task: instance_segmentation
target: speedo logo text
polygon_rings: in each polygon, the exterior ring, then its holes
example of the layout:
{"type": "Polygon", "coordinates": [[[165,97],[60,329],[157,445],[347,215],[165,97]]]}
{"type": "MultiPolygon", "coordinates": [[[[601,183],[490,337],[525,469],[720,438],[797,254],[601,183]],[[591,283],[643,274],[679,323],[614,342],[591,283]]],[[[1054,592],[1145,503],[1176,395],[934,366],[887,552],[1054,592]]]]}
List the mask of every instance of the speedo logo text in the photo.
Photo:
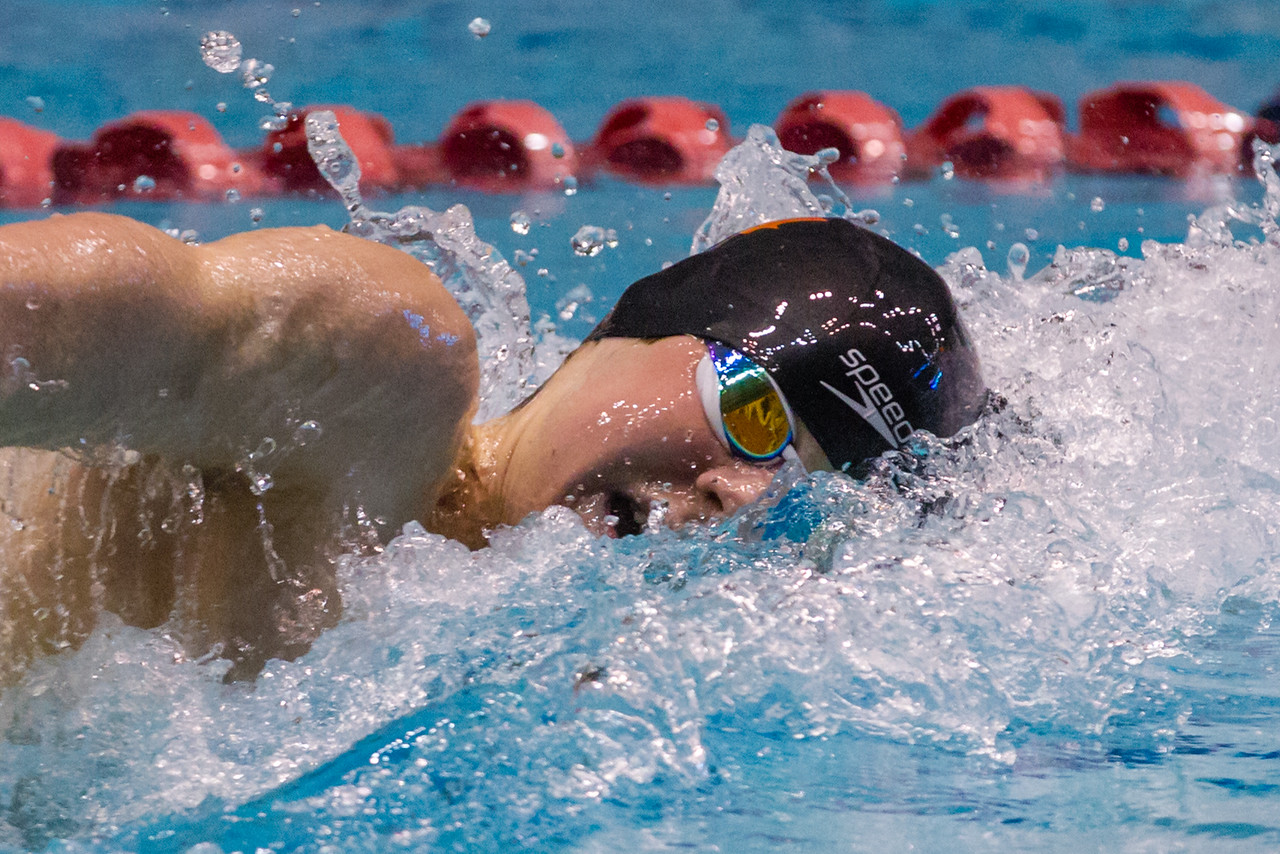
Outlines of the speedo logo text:
{"type": "Polygon", "coordinates": [[[878,372],[855,347],[838,357],[846,369],[845,376],[855,380],[858,399],[853,398],[824,381],[820,383],[876,430],[891,447],[898,447],[915,431],[908,420],[902,407],[894,398],[892,391],[881,379],[878,372]]]}

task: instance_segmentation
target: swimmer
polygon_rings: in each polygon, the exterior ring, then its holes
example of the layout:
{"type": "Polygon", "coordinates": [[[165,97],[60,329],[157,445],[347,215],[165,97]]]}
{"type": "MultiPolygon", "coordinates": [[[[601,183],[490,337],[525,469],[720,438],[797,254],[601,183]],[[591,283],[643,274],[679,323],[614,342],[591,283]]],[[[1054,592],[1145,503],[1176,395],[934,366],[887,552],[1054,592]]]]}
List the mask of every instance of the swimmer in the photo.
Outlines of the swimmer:
{"type": "Polygon", "coordinates": [[[228,678],[252,677],[270,657],[297,657],[340,613],[333,562],[346,550],[376,546],[411,520],[478,549],[489,531],[557,504],[569,506],[599,535],[636,534],[656,506],[672,526],[727,516],[760,496],[786,459],[812,470],[846,470],[901,444],[918,428],[946,437],[975,419],[986,397],[978,362],[945,284],[927,265],[887,240],[842,220],[800,219],[762,225],[631,285],[608,315],[542,388],[506,416],[473,426],[479,370],[473,329],[435,275],[405,253],[321,227],[259,230],[192,247],[125,217],[87,213],[0,227],[0,570],[0,683],[11,680],[34,655],[79,644],[104,610],[142,628],[162,626],[193,656],[213,654],[231,661],[228,678]]]}

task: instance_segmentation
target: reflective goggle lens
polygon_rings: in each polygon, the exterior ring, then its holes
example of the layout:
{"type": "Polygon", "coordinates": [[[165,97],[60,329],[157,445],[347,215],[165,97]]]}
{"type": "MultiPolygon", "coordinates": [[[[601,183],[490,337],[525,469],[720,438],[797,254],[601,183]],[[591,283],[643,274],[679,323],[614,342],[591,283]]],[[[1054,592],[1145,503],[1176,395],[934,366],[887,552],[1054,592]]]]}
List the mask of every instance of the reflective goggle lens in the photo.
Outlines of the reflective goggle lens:
{"type": "Polygon", "coordinates": [[[757,461],[769,460],[783,453],[793,439],[789,412],[777,388],[766,370],[736,350],[715,342],[708,342],[710,361],[717,379],[720,423],[732,449],[749,459],[757,461]]]}

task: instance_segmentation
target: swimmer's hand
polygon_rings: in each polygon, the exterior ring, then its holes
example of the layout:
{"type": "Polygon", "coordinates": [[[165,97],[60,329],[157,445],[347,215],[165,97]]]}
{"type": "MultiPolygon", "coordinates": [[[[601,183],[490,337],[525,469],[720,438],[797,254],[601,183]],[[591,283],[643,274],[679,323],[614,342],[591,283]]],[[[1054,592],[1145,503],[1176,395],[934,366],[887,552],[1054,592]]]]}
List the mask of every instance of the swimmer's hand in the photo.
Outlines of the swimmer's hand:
{"type": "Polygon", "coordinates": [[[126,217],[87,213],[0,227],[0,445],[93,451],[118,446],[207,470],[251,469],[271,476],[274,489],[356,493],[353,500],[396,521],[415,517],[451,468],[475,405],[478,372],[473,331],[461,310],[427,268],[403,253],[322,227],[264,230],[240,234],[203,246],[190,246],[126,217]]]}

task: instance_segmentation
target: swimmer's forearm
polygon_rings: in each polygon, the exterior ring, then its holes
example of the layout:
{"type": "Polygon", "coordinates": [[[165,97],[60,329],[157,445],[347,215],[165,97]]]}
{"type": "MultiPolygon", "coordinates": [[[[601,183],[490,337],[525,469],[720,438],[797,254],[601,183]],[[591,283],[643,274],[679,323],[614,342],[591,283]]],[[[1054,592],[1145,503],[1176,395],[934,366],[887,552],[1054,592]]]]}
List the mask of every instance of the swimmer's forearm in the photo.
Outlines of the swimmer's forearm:
{"type": "Polygon", "coordinates": [[[473,406],[477,373],[473,333],[462,312],[425,268],[405,254],[320,228],[247,233],[202,247],[189,247],[145,226],[115,217],[91,214],[0,229],[0,349],[6,356],[0,388],[0,444],[52,448],[117,444],[205,467],[235,466],[269,437],[277,447],[287,443],[298,426],[314,420],[324,435],[323,448],[291,456],[286,467],[315,482],[341,477],[352,468],[399,468],[389,480],[413,481],[408,473],[437,477],[449,466],[473,406]]]}

